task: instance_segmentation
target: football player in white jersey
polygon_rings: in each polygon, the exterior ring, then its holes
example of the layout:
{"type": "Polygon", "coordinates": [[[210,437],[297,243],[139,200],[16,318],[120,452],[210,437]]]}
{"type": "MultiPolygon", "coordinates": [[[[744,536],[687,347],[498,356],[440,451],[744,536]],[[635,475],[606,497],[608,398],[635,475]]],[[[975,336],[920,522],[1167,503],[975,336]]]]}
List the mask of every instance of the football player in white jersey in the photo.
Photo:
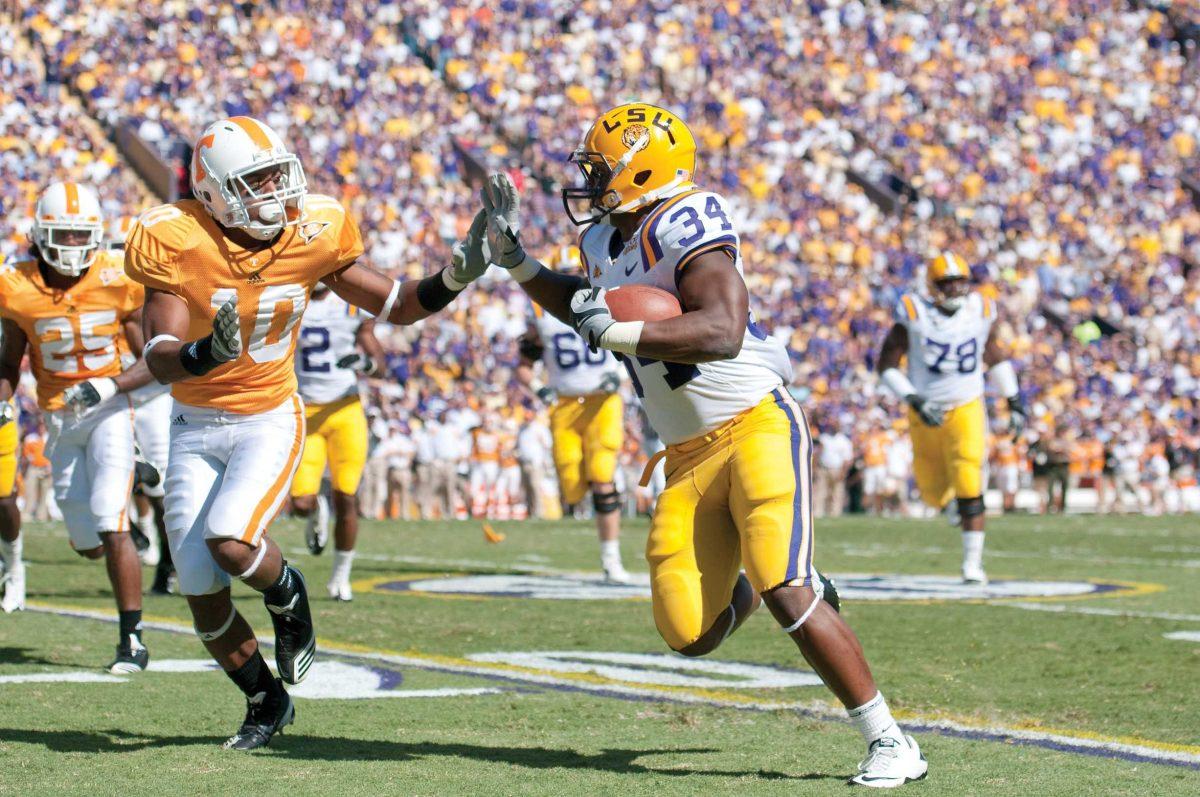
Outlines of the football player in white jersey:
{"type": "Polygon", "coordinates": [[[655,623],[668,645],[686,656],[710,653],[762,602],[843,704],[866,741],[869,752],[850,781],[871,786],[898,786],[926,775],[927,765],[915,741],[900,730],[875,684],[859,642],[831,602],[820,599],[826,588],[814,567],[811,501],[811,439],[804,413],[786,389],[792,371],[785,347],[755,324],[742,274],[739,237],[726,199],[694,185],[696,142],[683,121],[666,109],[635,102],[607,111],[590,127],[571,159],[582,170],[586,185],[562,192],[569,216],[584,228],[580,246],[588,279],[553,273],[527,254],[520,243],[518,197],[506,175],[490,176],[484,192],[490,254],[540,306],[573,326],[591,346],[621,353],[651,422],[665,444],[667,482],[655,509],[647,545],[655,623]],[[605,290],[633,284],[653,286],[677,296],[684,313],[668,320],[616,322],[606,305],[605,290]],[[578,218],[571,202],[584,203],[584,218],[578,218]]]}
{"type": "Polygon", "coordinates": [[[550,420],[553,443],[552,451],[563,503],[569,506],[579,503],[590,488],[601,551],[601,564],[607,580],[625,584],[631,579],[621,560],[619,539],[621,499],[614,482],[618,456],[624,443],[624,406],[618,391],[620,385],[619,364],[609,351],[589,348],[576,331],[535,304],[529,322],[529,328],[521,343],[522,362],[517,371],[518,378],[552,406],[550,420]],[[533,364],[540,359],[546,375],[546,384],[540,387],[535,381],[533,364]]]}
{"type": "Polygon", "coordinates": [[[986,364],[995,389],[1007,400],[1012,432],[1018,436],[1028,415],[1020,396],[1016,373],[997,338],[995,301],[971,290],[970,270],[964,260],[952,252],[940,252],[926,268],[926,297],[911,292],[902,295],[895,309],[895,321],[882,346],[877,367],[885,386],[908,404],[913,456],[913,471],[923,502],[940,510],[945,509],[953,524],[962,524],[962,576],[965,583],[986,584],[987,578],[982,563],[984,528],[983,474],[987,429],[983,368],[986,364]],[[903,356],[907,355],[907,375],[898,368],[903,356]]]}
{"type": "Polygon", "coordinates": [[[359,394],[358,375],[373,376],[384,363],[385,354],[374,332],[374,319],[320,285],[314,291],[302,319],[295,368],[301,396],[306,404],[306,438],[302,457],[291,486],[292,512],[307,518],[306,541],[311,552],[320,555],[328,540],[329,508],[320,490],[327,462],[330,473],[335,521],[335,561],[326,591],[338,601],[352,601],[350,576],[358,530],[357,492],[367,462],[369,438],[367,420],[359,394]]]}

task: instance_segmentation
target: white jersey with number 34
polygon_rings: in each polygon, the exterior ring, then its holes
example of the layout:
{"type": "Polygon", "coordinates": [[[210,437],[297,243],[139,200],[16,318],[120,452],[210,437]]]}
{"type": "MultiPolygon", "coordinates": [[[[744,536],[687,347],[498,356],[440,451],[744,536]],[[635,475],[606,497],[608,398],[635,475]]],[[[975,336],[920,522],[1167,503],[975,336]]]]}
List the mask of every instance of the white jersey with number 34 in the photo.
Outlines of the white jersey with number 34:
{"type": "Polygon", "coordinates": [[[954,407],[968,403],[984,394],[983,357],[986,342],[996,315],[994,302],[978,293],[970,293],[961,308],[951,315],[945,314],[928,300],[914,294],[903,294],[895,309],[895,321],[906,328],[908,335],[908,361],[907,368],[909,379],[922,397],[939,405],[954,407]]]}
{"type": "MultiPolygon", "coordinates": [[[[752,311],[747,321],[740,353],[731,359],[693,365],[664,362],[642,357],[623,358],[651,423],[665,444],[677,444],[705,434],[758,404],[769,392],[791,381],[791,366],[785,347],[755,324],[752,311]]],[[[725,199],[716,193],[693,189],[662,202],[644,218],[633,240],[622,242],[615,228],[604,222],[587,227],[579,239],[582,258],[592,284],[610,289],[633,284],[651,285],[679,297],[678,281],[697,257],[710,252],[727,252],[739,273],[743,272],[738,236],[725,199]]]]}

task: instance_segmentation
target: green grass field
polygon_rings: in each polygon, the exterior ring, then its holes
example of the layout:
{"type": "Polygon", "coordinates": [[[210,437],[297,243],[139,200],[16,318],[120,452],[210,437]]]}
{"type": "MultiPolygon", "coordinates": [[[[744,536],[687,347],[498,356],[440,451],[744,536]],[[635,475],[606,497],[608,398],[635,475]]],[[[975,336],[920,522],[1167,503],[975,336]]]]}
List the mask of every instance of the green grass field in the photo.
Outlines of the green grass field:
{"type": "MultiPolygon", "coordinates": [[[[299,794],[307,795],[452,794],[840,794],[863,749],[824,688],[812,684],[800,655],[763,610],[703,664],[667,655],[639,589],[606,592],[592,582],[598,553],[587,523],[497,523],[507,541],[488,546],[477,524],[365,524],[356,567],[356,600],[341,606],[323,597],[331,559],[304,553],[299,523],[280,521],[273,534],[308,577],[320,639],[319,664],[297,690],[297,722],[260,754],[224,753],[217,745],[238,727],[244,709],[240,695],[222,674],[206,669],[182,598],[146,596],[152,669],[139,677],[76,682],[102,676],[116,638],[103,566],[76,558],[57,524],[26,529],[30,611],[0,617],[0,795],[299,794]],[[558,599],[522,597],[532,590],[558,599]]],[[[912,726],[930,762],[930,777],[905,792],[930,795],[1200,795],[1200,585],[1200,541],[1193,518],[1011,518],[990,520],[988,567],[995,593],[958,595],[952,581],[910,578],[956,574],[959,536],[940,522],[851,519],[818,523],[817,563],[843,586],[845,614],[862,639],[878,680],[898,717],[912,726]],[[896,584],[846,574],[903,575],[896,584]],[[902,589],[876,601],[885,585],[902,589]]],[[[626,562],[641,572],[645,523],[638,520],[625,533],[626,562]]],[[[271,629],[258,597],[239,585],[240,607],[261,634],[271,629]]]]}

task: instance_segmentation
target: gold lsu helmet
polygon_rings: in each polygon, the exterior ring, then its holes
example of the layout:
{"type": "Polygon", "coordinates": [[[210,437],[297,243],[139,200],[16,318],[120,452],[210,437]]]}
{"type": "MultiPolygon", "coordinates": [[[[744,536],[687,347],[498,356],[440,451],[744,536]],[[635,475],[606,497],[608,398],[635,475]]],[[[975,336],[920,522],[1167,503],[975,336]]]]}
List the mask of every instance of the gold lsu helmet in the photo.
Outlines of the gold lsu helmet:
{"type": "Polygon", "coordinates": [[[588,130],[579,146],[567,160],[580,168],[585,182],[583,186],[562,189],[562,198],[569,217],[575,225],[594,223],[611,213],[630,213],[691,188],[696,164],[696,141],[684,121],[670,111],[645,103],[630,103],[613,108],[600,116],[588,130]],[[577,217],[571,203],[582,201],[586,203],[585,215],[577,217]]]}
{"type": "Polygon", "coordinates": [[[953,252],[941,251],[928,264],[926,270],[926,287],[929,297],[937,306],[952,312],[957,311],[963,304],[970,291],[971,283],[970,270],[965,260],[953,252]]]}

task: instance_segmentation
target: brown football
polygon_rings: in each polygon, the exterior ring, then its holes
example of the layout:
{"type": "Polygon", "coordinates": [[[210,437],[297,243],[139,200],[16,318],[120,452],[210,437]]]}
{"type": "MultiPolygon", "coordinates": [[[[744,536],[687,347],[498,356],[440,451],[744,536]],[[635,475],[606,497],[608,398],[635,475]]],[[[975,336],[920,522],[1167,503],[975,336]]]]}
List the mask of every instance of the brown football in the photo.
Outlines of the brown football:
{"type": "Polygon", "coordinates": [[[674,295],[662,289],[645,285],[627,285],[606,291],[605,296],[607,305],[614,319],[619,322],[634,321],[658,321],[680,316],[682,312],[681,305],[674,295]]]}

